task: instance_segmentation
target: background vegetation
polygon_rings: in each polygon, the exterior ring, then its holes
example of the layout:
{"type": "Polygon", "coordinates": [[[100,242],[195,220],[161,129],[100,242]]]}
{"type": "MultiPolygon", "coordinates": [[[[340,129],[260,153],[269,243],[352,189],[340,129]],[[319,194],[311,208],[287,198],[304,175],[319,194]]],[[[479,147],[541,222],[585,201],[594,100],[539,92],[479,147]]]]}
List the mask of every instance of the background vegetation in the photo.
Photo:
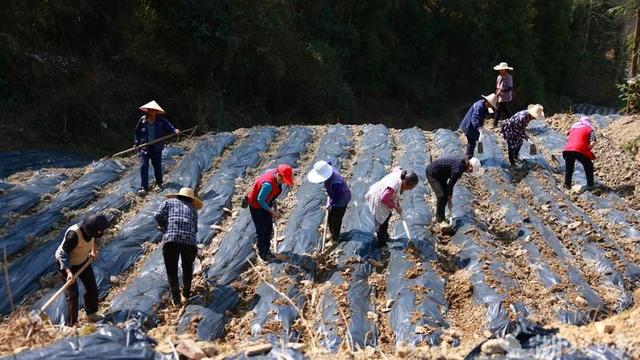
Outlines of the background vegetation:
{"type": "Polygon", "coordinates": [[[195,123],[206,129],[220,130],[265,123],[342,122],[384,121],[391,126],[430,126],[455,125],[471,102],[494,89],[496,73],[491,67],[502,60],[513,64],[517,107],[530,102],[542,102],[551,112],[581,101],[617,106],[616,84],[624,78],[626,63],[625,47],[630,19],[606,11],[620,1],[571,0],[170,0],[4,0],[0,13],[0,134],[5,140],[4,148],[31,146],[69,146],[91,152],[106,152],[128,147],[138,115],[136,107],[154,98],[166,109],[171,120],[183,129],[195,123]]]}

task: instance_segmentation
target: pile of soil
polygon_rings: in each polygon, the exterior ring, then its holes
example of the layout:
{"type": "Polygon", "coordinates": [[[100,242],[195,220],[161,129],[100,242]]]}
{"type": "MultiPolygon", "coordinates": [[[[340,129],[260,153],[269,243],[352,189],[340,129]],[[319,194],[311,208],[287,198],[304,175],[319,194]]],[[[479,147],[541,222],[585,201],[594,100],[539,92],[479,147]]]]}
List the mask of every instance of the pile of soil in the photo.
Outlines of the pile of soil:
{"type": "Polygon", "coordinates": [[[0,343],[0,356],[9,355],[33,348],[43,346],[69,336],[78,335],[86,335],[96,330],[92,323],[81,328],[71,328],[52,325],[48,322],[43,320],[36,312],[31,313],[26,309],[20,308],[7,317],[4,321],[12,326],[4,326],[0,327],[0,338],[3,339],[0,343]]]}
{"type": "Polygon", "coordinates": [[[610,318],[583,326],[574,326],[557,324],[559,331],[558,336],[567,339],[576,348],[584,348],[594,344],[603,344],[612,346],[625,352],[635,359],[640,358],[640,288],[634,292],[634,307],[610,318]]]}
{"type": "MultiPolygon", "coordinates": [[[[610,189],[626,199],[630,206],[640,211],[640,176],[636,176],[640,170],[640,151],[637,151],[637,147],[640,143],[640,117],[623,116],[601,131],[596,129],[597,142],[593,151],[597,158],[594,163],[596,177],[605,187],[610,189]],[[636,144],[636,154],[632,153],[634,147],[629,144],[636,144]]],[[[573,123],[579,120],[576,115],[557,114],[545,120],[553,129],[563,134],[567,133],[573,123]]]]}

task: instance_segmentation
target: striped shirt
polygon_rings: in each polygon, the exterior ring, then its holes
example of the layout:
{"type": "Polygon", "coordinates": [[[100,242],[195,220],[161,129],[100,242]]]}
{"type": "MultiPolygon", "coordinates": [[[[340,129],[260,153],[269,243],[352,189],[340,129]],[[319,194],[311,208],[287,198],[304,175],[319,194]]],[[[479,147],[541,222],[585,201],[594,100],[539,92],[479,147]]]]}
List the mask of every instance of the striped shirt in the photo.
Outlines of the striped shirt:
{"type": "Polygon", "coordinates": [[[198,218],[197,211],[191,202],[175,198],[165,200],[155,215],[156,221],[164,231],[163,242],[173,242],[191,245],[196,245],[197,222],[198,218]]]}

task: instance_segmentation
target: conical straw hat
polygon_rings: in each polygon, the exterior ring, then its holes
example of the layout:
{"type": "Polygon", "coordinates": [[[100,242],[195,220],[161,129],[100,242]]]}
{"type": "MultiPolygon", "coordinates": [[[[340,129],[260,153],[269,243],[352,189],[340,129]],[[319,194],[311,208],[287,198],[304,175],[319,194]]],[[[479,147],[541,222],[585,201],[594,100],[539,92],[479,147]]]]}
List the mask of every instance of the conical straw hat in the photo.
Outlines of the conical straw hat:
{"type": "Polygon", "coordinates": [[[146,104],[143,105],[139,107],[139,111],[140,110],[144,112],[148,112],[149,109],[157,110],[160,114],[164,114],[165,112],[154,99],[146,104]]]}

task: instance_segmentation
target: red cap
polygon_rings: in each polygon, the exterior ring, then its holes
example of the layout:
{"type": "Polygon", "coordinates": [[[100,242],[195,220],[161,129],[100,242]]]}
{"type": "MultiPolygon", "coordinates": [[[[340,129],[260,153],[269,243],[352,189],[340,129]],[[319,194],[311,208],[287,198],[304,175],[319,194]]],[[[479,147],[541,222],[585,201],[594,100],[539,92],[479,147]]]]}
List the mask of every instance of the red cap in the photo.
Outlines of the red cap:
{"type": "Polygon", "coordinates": [[[277,170],[278,173],[282,175],[284,181],[288,186],[292,186],[294,182],[293,181],[293,170],[291,166],[284,164],[280,164],[282,165],[278,165],[277,170]]]}

